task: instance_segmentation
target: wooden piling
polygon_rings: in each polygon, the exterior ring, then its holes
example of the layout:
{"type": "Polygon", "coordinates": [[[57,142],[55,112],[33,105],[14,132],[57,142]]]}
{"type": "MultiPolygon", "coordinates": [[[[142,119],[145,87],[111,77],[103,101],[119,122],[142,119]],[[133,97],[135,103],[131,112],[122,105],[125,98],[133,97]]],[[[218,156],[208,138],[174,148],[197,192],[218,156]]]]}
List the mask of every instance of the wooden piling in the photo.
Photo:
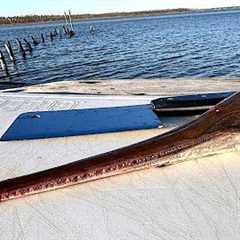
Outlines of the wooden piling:
{"type": "Polygon", "coordinates": [[[31,44],[24,38],[23,40],[25,43],[27,47],[27,50],[31,53],[33,49],[32,48],[31,44]]]}
{"type": "Polygon", "coordinates": [[[68,34],[70,38],[74,36],[75,34],[73,27],[71,15],[71,12],[69,9],[68,16],[65,11],[64,13],[66,26],[63,27],[66,34],[68,34]],[[68,25],[70,25],[70,29],[69,30],[68,25]]]}
{"type": "Polygon", "coordinates": [[[66,12],[64,12],[65,22],[66,26],[68,26],[68,20],[66,12]]]}
{"type": "Polygon", "coordinates": [[[15,63],[15,58],[14,54],[10,41],[7,41],[4,46],[5,46],[6,49],[8,54],[11,61],[11,62],[15,63]]]}
{"type": "Polygon", "coordinates": [[[64,33],[67,34],[68,34],[67,27],[65,26],[63,26],[64,33]]]}
{"type": "Polygon", "coordinates": [[[34,44],[35,46],[39,44],[39,43],[32,35],[31,37],[33,42],[33,46],[34,44]]]}
{"type": "Polygon", "coordinates": [[[23,58],[27,57],[26,56],[26,53],[24,49],[20,40],[18,39],[16,39],[16,42],[18,46],[19,50],[21,53],[23,58]]]}
{"type": "Polygon", "coordinates": [[[71,14],[71,12],[70,9],[68,14],[69,16],[69,24],[72,32],[73,31],[74,32],[72,21],[71,14]]]}
{"type": "Polygon", "coordinates": [[[1,50],[0,51],[0,64],[4,74],[8,76],[9,74],[8,68],[6,63],[5,58],[1,50]]]}
{"type": "Polygon", "coordinates": [[[43,34],[41,34],[41,39],[42,43],[45,43],[45,39],[43,34]]]}
{"type": "Polygon", "coordinates": [[[70,38],[74,36],[75,34],[75,32],[71,30],[69,32],[69,36],[70,38]]]}
{"type": "Polygon", "coordinates": [[[58,34],[56,27],[54,30],[54,35],[57,36],[58,34]]]}
{"type": "Polygon", "coordinates": [[[53,33],[51,31],[50,33],[49,37],[50,35],[50,40],[53,41],[53,33]]]}
{"type": "Polygon", "coordinates": [[[68,17],[69,15],[69,26],[70,24],[69,36],[70,38],[74,36],[75,34],[73,27],[71,15],[71,11],[69,9],[68,17]]]}
{"type": "Polygon", "coordinates": [[[67,33],[69,36],[70,30],[67,26],[66,30],[67,28],[67,33]]]}
{"type": "Polygon", "coordinates": [[[90,33],[94,34],[95,32],[95,28],[92,24],[90,27],[90,33]]]}

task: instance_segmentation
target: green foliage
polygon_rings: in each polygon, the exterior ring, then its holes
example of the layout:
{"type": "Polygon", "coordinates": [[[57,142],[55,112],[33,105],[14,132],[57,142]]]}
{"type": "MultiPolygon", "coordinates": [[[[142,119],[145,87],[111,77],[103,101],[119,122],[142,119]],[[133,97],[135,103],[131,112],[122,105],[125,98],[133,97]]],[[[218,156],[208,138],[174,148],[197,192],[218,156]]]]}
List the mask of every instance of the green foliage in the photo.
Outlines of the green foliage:
{"type": "MultiPolygon", "coordinates": [[[[72,19],[75,20],[89,19],[93,18],[97,19],[106,18],[118,17],[145,16],[155,16],[165,14],[183,13],[186,12],[196,12],[217,11],[229,11],[240,10],[240,7],[225,7],[225,8],[201,9],[196,9],[180,8],[176,9],[156,10],[149,11],[127,12],[106,13],[100,14],[80,14],[72,15],[72,19]]],[[[0,17],[0,24],[12,24],[33,23],[45,22],[54,21],[64,21],[65,19],[63,15],[26,15],[26,16],[4,17],[0,17]]]]}
{"type": "MultiPolygon", "coordinates": [[[[107,18],[116,17],[137,16],[148,16],[165,14],[170,13],[175,13],[191,11],[191,9],[172,9],[168,10],[157,10],[151,11],[131,12],[124,12],[114,13],[94,14],[90,14],[72,15],[72,19],[75,20],[87,19],[96,18],[107,18]]],[[[65,19],[63,15],[28,15],[24,16],[6,17],[0,17],[0,24],[13,24],[32,23],[46,22],[53,21],[64,21],[64,18],[65,19]]]]}

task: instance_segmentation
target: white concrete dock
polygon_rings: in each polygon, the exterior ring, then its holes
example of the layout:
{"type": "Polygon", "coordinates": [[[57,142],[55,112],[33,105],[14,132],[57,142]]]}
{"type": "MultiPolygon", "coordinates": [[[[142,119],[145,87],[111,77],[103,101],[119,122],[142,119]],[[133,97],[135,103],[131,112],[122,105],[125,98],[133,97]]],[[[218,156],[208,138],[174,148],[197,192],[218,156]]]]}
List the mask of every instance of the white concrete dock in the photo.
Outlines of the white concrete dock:
{"type": "MultiPolygon", "coordinates": [[[[39,240],[46,239],[54,240],[61,239],[71,240],[80,239],[86,240],[119,239],[171,239],[175,240],[220,239],[238,239],[240,235],[240,155],[239,148],[238,147],[217,155],[195,158],[180,164],[168,167],[152,169],[106,179],[7,202],[0,204],[0,222],[1,240],[18,239],[28,240],[33,239],[39,240]]],[[[111,150],[147,139],[189,121],[189,118],[170,119],[165,117],[162,121],[166,128],[160,129],[125,132],[119,133],[25,141],[5,142],[0,142],[0,180],[31,173],[74,161],[90,156],[111,150]]],[[[11,123],[20,113],[32,111],[71,109],[135,105],[149,103],[151,99],[161,95],[168,95],[167,91],[163,94],[148,94],[151,96],[118,96],[106,95],[92,96],[77,94],[53,94],[40,93],[35,94],[25,91],[17,93],[6,91],[0,94],[0,135],[4,133],[11,123]]],[[[234,86],[225,90],[234,90],[234,86]]],[[[218,89],[224,90],[223,86],[218,89]]]]}

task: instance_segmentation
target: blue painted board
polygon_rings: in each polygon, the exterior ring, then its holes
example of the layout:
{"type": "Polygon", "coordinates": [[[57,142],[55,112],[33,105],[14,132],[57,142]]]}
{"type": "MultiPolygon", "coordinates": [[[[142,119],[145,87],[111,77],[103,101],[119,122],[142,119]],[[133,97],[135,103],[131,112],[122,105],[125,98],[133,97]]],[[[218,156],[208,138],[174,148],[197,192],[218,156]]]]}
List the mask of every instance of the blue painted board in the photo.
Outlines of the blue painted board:
{"type": "Polygon", "coordinates": [[[72,136],[93,134],[124,131],[145,129],[158,128],[161,124],[159,119],[152,110],[151,105],[142,105],[140,106],[117,107],[109,108],[88,109],[72,110],[54,111],[34,112],[24,113],[17,117],[17,118],[1,138],[2,141],[21,140],[35,139],[72,136]]]}

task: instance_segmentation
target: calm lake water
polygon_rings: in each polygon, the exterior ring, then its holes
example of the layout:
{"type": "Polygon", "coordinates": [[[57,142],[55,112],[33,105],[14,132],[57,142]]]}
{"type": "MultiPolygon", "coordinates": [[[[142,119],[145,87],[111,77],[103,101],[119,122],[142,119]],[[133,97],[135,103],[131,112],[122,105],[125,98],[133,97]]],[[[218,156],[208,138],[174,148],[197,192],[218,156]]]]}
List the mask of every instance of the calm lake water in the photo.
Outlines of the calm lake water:
{"type": "MultiPolygon", "coordinates": [[[[30,40],[30,34],[38,38],[41,33],[47,34],[56,27],[61,27],[62,23],[32,25],[0,26],[0,47],[3,51],[4,40],[12,40],[17,58],[17,70],[9,65],[12,81],[35,82],[89,79],[129,79],[142,78],[146,79],[161,78],[207,78],[211,77],[232,78],[240,78],[240,11],[229,12],[182,14],[153,17],[131,18],[91,21],[81,21],[74,24],[77,35],[70,39],[64,36],[63,38],[58,37],[52,42],[48,39],[46,43],[35,46],[32,55],[27,56],[26,60],[22,59],[16,48],[14,40],[18,38],[26,38],[30,40]],[[91,25],[96,29],[95,34],[91,34],[89,30],[91,25]]],[[[0,70],[0,80],[3,74],[0,70]]]]}

